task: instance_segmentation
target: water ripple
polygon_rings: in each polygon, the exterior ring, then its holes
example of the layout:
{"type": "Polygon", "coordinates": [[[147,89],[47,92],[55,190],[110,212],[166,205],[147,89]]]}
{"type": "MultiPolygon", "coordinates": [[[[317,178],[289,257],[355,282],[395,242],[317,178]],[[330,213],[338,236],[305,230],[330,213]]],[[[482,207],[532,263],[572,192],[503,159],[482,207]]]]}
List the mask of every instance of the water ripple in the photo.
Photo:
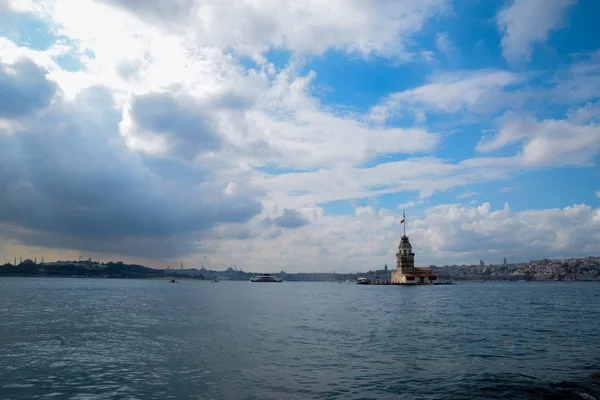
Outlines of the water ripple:
{"type": "Polygon", "coordinates": [[[593,372],[600,372],[600,344],[597,322],[600,318],[600,285],[592,283],[471,284],[442,287],[409,288],[286,282],[279,285],[261,285],[230,281],[220,285],[187,281],[172,286],[163,281],[6,278],[0,280],[0,292],[4,295],[0,307],[0,398],[9,399],[330,399],[600,399],[600,382],[591,378],[593,372]]]}

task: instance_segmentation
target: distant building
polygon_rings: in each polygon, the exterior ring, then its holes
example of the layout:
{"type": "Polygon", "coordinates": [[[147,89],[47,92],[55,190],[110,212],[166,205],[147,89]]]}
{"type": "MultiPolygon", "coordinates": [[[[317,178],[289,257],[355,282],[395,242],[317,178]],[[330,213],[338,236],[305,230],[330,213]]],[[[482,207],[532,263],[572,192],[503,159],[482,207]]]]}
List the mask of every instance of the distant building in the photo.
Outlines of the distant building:
{"type": "Polygon", "coordinates": [[[397,258],[397,269],[391,273],[391,283],[414,284],[423,284],[432,283],[437,280],[437,274],[433,274],[431,267],[414,267],[414,261],[415,253],[412,252],[412,246],[406,233],[405,217],[403,213],[404,233],[401,239],[396,256],[397,258]]]}
{"type": "Polygon", "coordinates": [[[484,265],[485,265],[483,260],[480,260],[480,264],[479,262],[480,267],[484,267],[484,265]]]}
{"type": "Polygon", "coordinates": [[[507,259],[505,258],[503,258],[503,265],[507,265],[507,259]]]}
{"type": "Polygon", "coordinates": [[[386,265],[385,263],[384,270],[387,274],[388,268],[387,263],[386,265]]]}

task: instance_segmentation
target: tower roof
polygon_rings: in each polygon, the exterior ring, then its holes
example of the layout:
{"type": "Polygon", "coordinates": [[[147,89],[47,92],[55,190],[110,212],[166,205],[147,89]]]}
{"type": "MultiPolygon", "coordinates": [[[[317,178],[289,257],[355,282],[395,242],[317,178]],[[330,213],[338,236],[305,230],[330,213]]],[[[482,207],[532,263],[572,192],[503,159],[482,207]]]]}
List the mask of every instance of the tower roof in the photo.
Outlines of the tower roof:
{"type": "Polygon", "coordinates": [[[403,235],[400,242],[399,247],[399,249],[412,249],[411,243],[410,242],[408,236],[404,235],[403,235]]]}

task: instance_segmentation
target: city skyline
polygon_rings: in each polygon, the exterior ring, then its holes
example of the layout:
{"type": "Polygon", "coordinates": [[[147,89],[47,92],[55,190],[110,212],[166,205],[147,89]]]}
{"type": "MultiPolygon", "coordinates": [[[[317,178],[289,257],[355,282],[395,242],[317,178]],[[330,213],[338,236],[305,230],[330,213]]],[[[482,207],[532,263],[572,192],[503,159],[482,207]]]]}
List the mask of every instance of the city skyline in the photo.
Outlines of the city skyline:
{"type": "Polygon", "coordinates": [[[501,0],[462,2],[450,0],[335,2],[173,0],[167,8],[159,0],[0,0],[0,91],[11,94],[0,99],[0,259],[28,258],[116,260],[159,268],[166,266],[241,266],[245,271],[286,270],[299,272],[356,271],[365,266],[393,265],[404,226],[415,251],[417,266],[513,262],[600,255],[600,101],[600,37],[590,16],[600,13],[600,3],[590,0],[501,0]],[[400,224],[406,209],[406,225],[400,224]]]}

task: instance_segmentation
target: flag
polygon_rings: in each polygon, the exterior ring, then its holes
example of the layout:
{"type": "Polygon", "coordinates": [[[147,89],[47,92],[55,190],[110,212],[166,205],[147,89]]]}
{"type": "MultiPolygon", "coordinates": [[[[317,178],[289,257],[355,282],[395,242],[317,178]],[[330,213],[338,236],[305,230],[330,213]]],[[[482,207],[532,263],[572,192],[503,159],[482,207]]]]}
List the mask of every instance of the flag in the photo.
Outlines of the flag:
{"type": "Polygon", "coordinates": [[[403,218],[400,222],[401,224],[404,223],[405,219],[403,218]]]}

